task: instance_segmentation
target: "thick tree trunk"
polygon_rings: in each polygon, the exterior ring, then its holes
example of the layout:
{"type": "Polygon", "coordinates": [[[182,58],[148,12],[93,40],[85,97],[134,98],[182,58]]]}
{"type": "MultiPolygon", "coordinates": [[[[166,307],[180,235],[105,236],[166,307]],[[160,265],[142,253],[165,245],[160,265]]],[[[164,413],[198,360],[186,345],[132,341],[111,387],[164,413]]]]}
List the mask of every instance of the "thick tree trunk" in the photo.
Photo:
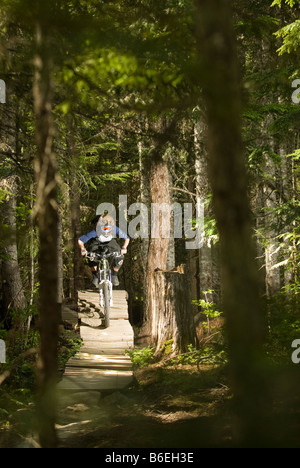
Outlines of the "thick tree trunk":
{"type": "Polygon", "coordinates": [[[246,445],[261,442],[264,430],[262,424],[263,406],[259,404],[263,395],[263,380],[260,370],[262,354],[262,309],[259,296],[259,282],[258,271],[255,261],[255,252],[252,240],[251,220],[247,190],[247,178],[241,138],[241,104],[239,75],[235,43],[235,35],[232,19],[233,14],[228,0],[194,0],[197,12],[196,23],[198,30],[198,47],[201,64],[201,81],[206,104],[208,127],[209,168],[210,180],[213,192],[215,213],[220,235],[221,261],[223,281],[223,290],[224,308],[226,315],[230,362],[236,414],[238,418],[240,443],[246,445]]]}
{"type": "MultiPolygon", "coordinates": [[[[37,199],[34,213],[37,217],[39,233],[40,250],[39,263],[39,274],[40,288],[39,292],[40,328],[40,351],[38,371],[38,378],[39,387],[38,404],[40,428],[40,441],[43,448],[53,448],[57,446],[57,441],[55,427],[56,410],[55,397],[55,387],[57,378],[58,319],[60,311],[58,300],[58,254],[57,250],[58,242],[58,208],[56,200],[56,180],[57,176],[56,159],[52,149],[54,131],[51,102],[52,96],[52,88],[51,77],[52,67],[50,41],[45,17],[37,27],[37,48],[35,60],[34,105],[36,120],[37,153],[35,158],[34,165],[37,187],[37,199]]],[[[40,12],[41,19],[45,13],[40,12]]]]}
{"type": "MultiPolygon", "coordinates": [[[[152,344],[155,325],[157,318],[153,300],[154,282],[154,272],[156,269],[165,270],[167,265],[169,239],[162,236],[162,230],[163,220],[160,216],[151,223],[152,227],[156,224],[156,226],[160,225],[158,232],[158,237],[152,237],[153,233],[152,231],[149,243],[145,281],[145,305],[142,330],[139,335],[139,341],[145,345],[152,344]]],[[[155,158],[152,162],[150,172],[150,193],[151,203],[159,204],[164,203],[170,206],[169,177],[169,172],[167,163],[161,159],[158,162],[155,158]]]]}
{"type": "Polygon", "coordinates": [[[149,201],[151,204],[151,235],[148,246],[147,259],[144,281],[144,300],[143,321],[137,342],[142,345],[148,345],[152,344],[155,324],[157,317],[153,302],[154,278],[155,269],[166,270],[168,259],[170,236],[168,229],[171,225],[170,210],[171,203],[170,184],[170,174],[167,159],[165,156],[165,147],[176,128],[176,119],[167,126],[161,117],[153,126],[153,130],[156,131],[156,136],[152,150],[144,164],[143,168],[148,177],[148,183],[144,180],[144,187],[149,186],[149,201]],[[155,210],[160,206],[162,210],[155,210]]]}
{"type": "Polygon", "coordinates": [[[153,343],[155,346],[155,353],[158,357],[166,353],[169,357],[176,354],[187,352],[189,345],[195,346],[197,342],[194,322],[191,305],[190,291],[187,287],[187,277],[182,267],[172,271],[156,271],[154,274],[153,302],[157,317],[153,329],[153,343]],[[168,343],[167,347],[166,351],[166,343],[168,343]]]}

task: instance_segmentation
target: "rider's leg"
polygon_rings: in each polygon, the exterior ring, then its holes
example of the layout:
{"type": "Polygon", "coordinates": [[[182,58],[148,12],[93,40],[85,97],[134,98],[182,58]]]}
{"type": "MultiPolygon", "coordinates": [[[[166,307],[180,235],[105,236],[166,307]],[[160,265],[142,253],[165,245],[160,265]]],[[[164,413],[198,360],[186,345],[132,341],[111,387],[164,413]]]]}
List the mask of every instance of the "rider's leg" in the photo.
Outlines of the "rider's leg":
{"type": "Polygon", "coordinates": [[[97,267],[96,270],[93,270],[93,278],[92,282],[94,286],[98,288],[99,284],[99,280],[97,272],[97,267]]]}
{"type": "Polygon", "coordinates": [[[92,277],[92,284],[96,287],[98,288],[99,285],[98,270],[97,264],[94,262],[90,261],[89,263],[90,269],[91,267],[92,277]]]}
{"type": "Polygon", "coordinates": [[[121,254],[115,258],[114,267],[113,266],[112,277],[112,283],[114,286],[118,286],[119,284],[118,273],[122,265],[124,260],[124,256],[122,256],[121,254]]]}
{"type": "MultiPolygon", "coordinates": [[[[89,264],[92,274],[92,283],[97,289],[99,286],[98,268],[98,264],[96,262],[89,260],[89,264]]],[[[99,247],[99,243],[97,239],[94,239],[91,243],[89,250],[91,252],[97,252],[97,251],[99,247]]]]}
{"type": "Polygon", "coordinates": [[[112,283],[115,287],[119,285],[118,273],[122,265],[124,260],[124,256],[122,255],[121,254],[121,248],[118,243],[115,239],[113,239],[107,244],[107,248],[108,247],[110,252],[117,252],[118,254],[114,259],[112,271],[112,283]]]}

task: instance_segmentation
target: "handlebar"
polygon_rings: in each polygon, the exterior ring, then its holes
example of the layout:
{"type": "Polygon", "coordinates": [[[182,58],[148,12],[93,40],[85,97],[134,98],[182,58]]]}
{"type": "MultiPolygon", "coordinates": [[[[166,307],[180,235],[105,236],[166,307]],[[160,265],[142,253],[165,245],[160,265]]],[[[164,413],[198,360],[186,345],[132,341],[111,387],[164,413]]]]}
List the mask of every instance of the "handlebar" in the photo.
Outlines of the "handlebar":
{"type": "Polygon", "coordinates": [[[119,256],[120,254],[120,253],[116,251],[114,252],[108,252],[107,250],[100,253],[94,252],[87,252],[86,256],[89,260],[94,261],[95,261],[108,258],[110,257],[119,256]]]}

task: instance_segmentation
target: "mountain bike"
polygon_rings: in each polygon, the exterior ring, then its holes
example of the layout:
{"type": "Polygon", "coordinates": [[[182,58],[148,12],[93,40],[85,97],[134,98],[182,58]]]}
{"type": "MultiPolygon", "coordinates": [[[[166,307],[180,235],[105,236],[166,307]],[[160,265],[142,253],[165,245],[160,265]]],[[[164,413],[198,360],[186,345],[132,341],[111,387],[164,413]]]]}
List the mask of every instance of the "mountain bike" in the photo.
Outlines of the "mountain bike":
{"type": "Polygon", "coordinates": [[[110,324],[110,309],[113,305],[113,287],[111,279],[112,274],[111,269],[111,264],[110,260],[114,257],[120,254],[117,252],[109,252],[108,248],[104,248],[101,252],[88,252],[87,257],[92,261],[98,264],[97,270],[99,275],[99,301],[100,307],[104,309],[104,324],[105,328],[108,328],[110,324]]]}

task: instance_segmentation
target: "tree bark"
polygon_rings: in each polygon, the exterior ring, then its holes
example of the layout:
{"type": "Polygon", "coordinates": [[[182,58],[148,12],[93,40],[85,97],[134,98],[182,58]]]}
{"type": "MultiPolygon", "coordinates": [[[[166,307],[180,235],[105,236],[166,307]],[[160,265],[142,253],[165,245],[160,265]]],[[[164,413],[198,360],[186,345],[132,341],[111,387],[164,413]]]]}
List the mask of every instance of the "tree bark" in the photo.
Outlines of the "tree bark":
{"type": "Polygon", "coordinates": [[[176,271],[155,271],[154,276],[153,301],[157,317],[153,329],[153,342],[155,345],[155,355],[160,356],[165,353],[170,357],[175,354],[187,352],[189,345],[196,346],[196,335],[191,303],[190,290],[186,287],[187,279],[184,269],[179,267],[176,271]],[[166,342],[170,349],[166,352],[166,342]]]}
{"type": "MultiPolygon", "coordinates": [[[[208,179],[208,157],[206,145],[206,136],[207,130],[204,118],[200,118],[196,123],[194,127],[195,162],[196,184],[196,195],[205,201],[210,193],[210,185],[208,179]]],[[[199,277],[198,277],[200,292],[200,298],[205,299],[204,291],[214,290],[213,279],[212,250],[206,239],[199,251],[199,277]]],[[[213,299],[210,294],[205,296],[212,301],[213,299]]]]}
{"type": "Polygon", "coordinates": [[[40,21],[37,26],[36,42],[34,96],[34,106],[36,121],[36,130],[37,150],[34,165],[37,188],[37,198],[34,213],[37,217],[40,247],[39,256],[39,274],[40,288],[39,292],[40,330],[40,350],[38,370],[38,380],[39,386],[38,405],[40,428],[40,441],[43,448],[55,448],[57,444],[55,425],[56,414],[55,391],[57,380],[58,319],[60,311],[58,300],[58,210],[56,199],[56,180],[57,176],[56,159],[52,149],[54,130],[52,114],[52,83],[51,79],[52,67],[50,39],[50,32],[47,26],[46,13],[40,11],[40,21]]]}
{"type": "MultiPolygon", "coordinates": [[[[278,240],[276,239],[279,234],[279,232],[274,229],[274,215],[273,211],[278,203],[278,196],[279,190],[274,190],[270,186],[266,184],[264,186],[264,207],[267,208],[265,218],[266,245],[265,248],[265,268],[266,274],[265,279],[267,296],[270,297],[278,293],[281,288],[280,272],[280,268],[273,268],[279,261],[279,252],[278,248],[279,244],[278,240]]],[[[266,171],[272,182],[277,189],[277,182],[276,165],[268,155],[266,165],[266,171]]],[[[276,149],[272,148],[275,153],[276,149]]]]}
{"type": "MultiPolygon", "coordinates": [[[[4,245],[3,251],[4,255],[2,261],[2,285],[3,291],[4,313],[5,319],[10,325],[13,320],[13,329],[23,331],[25,323],[18,311],[24,310],[27,304],[23,287],[18,257],[16,213],[18,192],[19,192],[20,178],[17,176],[18,170],[17,164],[13,164],[9,171],[14,175],[3,178],[0,182],[0,188],[6,191],[6,196],[4,201],[1,205],[1,221],[8,226],[8,238],[4,245]]],[[[5,135],[2,140],[1,147],[11,155],[18,154],[18,115],[17,106],[11,97],[5,107],[5,135]]],[[[9,89],[10,97],[13,89],[9,89]]],[[[14,334],[10,334],[12,339],[14,334]]]]}
{"type": "MultiPolygon", "coordinates": [[[[149,243],[145,281],[145,305],[142,330],[139,335],[140,342],[146,345],[152,344],[153,340],[155,325],[157,318],[153,300],[154,282],[154,272],[156,269],[165,270],[167,265],[169,239],[162,237],[161,227],[159,233],[158,239],[151,236],[149,243]]],[[[156,204],[165,203],[170,207],[169,176],[169,172],[167,163],[163,159],[159,160],[153,159],[150,171],[150,196],[151,202],[156,204]]],[[[157,218],[156,222],[161,222],[157,218]]]]}
{"type": "Polygon", "coordinates": [[[76,125],[72,116],[69,116],[67,122],[67,134],[66,138],[67,148],[67,155],[69,159],[69,180],[68,205],[67,209],[70,217],[68,221],[70,232],[69,236],[70,240],[69,248],[70,252],[67,260],[69,265],[68,269],[69,287],[69,297],[73,299],[76,305],[78,301],[78,290],[79,290],[85,287],[84,275],[82,274],[83,262],[79,247],[78,246],[78,239],[81,234],[80,211],[80,187],[77,174],[78,160],[79,153],[75,146],[76,140],[76,135],[75,131],[76,125]]]}
{"type": "Polygon", "coordinates": [[[70,296],[74,301],[76,305],[78,301],[78,290],[84,288],[84,278],[81,273],[82,269],[82,257],[80,251],[78,247],[78,239],[81,235],[80,214],[80,191],[77,179],[75,179],[71,185],[71,230],[73,253],[73,268],[72,275],[70,281],[70,296]]]}
{"type": "Polygon", "coordinates": [[[147,259],[147,263],[144,282],[144,299],[143,322],[138,339],[139,344],[148,345],[152,344],[155,331],[155,324],[157,317],[153,302],[154,276],[155,269],[166,270],[168,259],[170,237],[170,233],[167,228],[171,227],[170,210],[171,203],[170,184],[170,174],[167,159],[165,156],[165,147],[176,128],[177,120],[175,119],[167,126],[161,117],[155,125],[156,137],[153,143],[153,147],[148,157],[144,167],[148,172],[149,188],[149,196],[151,204],[151,236],[149,240],[147,259]],[[158,205],[166,207],[166,211],[162,210],[159,214],[155,213],[155,209],[158,205]]]}
{"type": "Polygon", "coordinates": [[[2,261],[2,281],[4,308],[6,316],[6,319],[13,320],[14,328],[23,330],[24,325],[24,321],[19,317],[18,312],[26,307],[26,300],[23,287],[18,260],[16,214],[16,202],[18,181],[18,177],[12,176],[1,181],[1,188],[8,191],[7,192],[5,203],[2,204],[1,209],[2,221],[9,227],[9,237],[5,245],[4,252],[4,257],[2,261]]]}
{"type": "MultiPolygon", "coordinates": [[[[140,182],[140,202],[149,207],[150,202],[149,183],[149,179],[148,175],[145,170],[145,163],[143,160],[143,142],[139,140],[138,145],[139,160],[140,182]]],[[[147,258],[148,254],[149,242],[149,238],[141,238],[141,244],[140,251],[143,273],[144,277],[146,273],[147,258]]]]}

